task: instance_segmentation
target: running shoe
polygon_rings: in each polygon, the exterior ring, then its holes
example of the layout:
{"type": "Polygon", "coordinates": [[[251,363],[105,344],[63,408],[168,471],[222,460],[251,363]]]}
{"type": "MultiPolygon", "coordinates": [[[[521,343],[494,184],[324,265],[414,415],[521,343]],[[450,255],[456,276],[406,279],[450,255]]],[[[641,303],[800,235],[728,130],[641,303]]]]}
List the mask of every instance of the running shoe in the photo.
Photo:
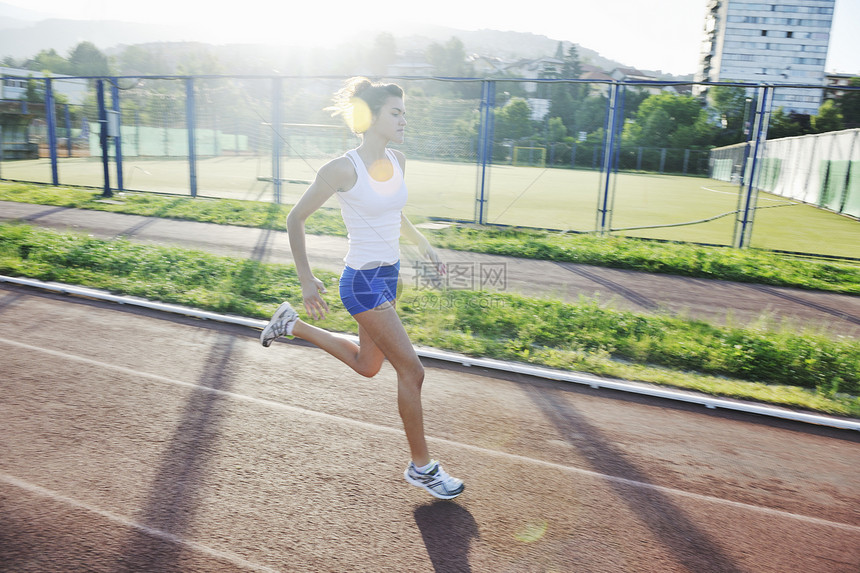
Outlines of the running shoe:
{"type": "Polygon", "coordinates": [[[265,347],[269,347],[274,340],[281,336],[291,336],[293,327],[298,318],[298,314],[288,302],[283,302],[276,311],[267,325],[260,334],[260,343],[265,347]]]}
{"type": "Polygon", "coordinates": [[[451,499],[456,497],[464,491],[464,485],[462,480],[452,477],[445,472],[439,463],[433,460],[433,465],[429,471],[422,473],[417,470],[414,463],[410,462],[404,473],[404,477],[407,482],[411,484],[425,489],[432,495],[441,499],[451,499]]]}

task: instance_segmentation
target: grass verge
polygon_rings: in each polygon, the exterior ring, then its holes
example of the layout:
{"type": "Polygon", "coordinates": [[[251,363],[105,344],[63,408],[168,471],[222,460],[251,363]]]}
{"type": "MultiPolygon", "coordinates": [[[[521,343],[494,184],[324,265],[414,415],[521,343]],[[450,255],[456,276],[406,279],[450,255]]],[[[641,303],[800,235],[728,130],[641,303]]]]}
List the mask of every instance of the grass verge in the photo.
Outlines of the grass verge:
{"type": "MultiPolygon", "coordinates": [[[[819,290],[849,294],[860,294],[860,266],[797,259],[762,250],[710,247],[680,243],[665,243],[617,237],[599,237],[591,235],[550,233],[533,230],[453,226],[446,229],[427,232],[436,246],[450,249],[610,267],[711,279],[717,279],[819,290]]],[[[0,182],[0,200],[13,201],[232,225],[282,230],[290,206],[259,202],[222,199],[196,199],[147,193],[123,193],[110,202],[104,202],[97,191],[19,183],[0,182]]],[[[309,233],[345,236],[345,228],[338,210],[320,209],[307,221],[306,229],[309,233]]]]}
{"type": "MultiPolygon", "coordinates": [[[[833,339],[813,333],[779,332],[749,328],[720,328],[702,322],[601,308],[596,302],[583,299],[577,304],[512,295],[464,291],[430,291],[405,288],[398,307],[415,343],[473,355],[497,358],[697,390],[709,394],[747,399],[860,418],[860,341],[846,338],[833,339]]],[[[15,224],[0,225],[0,273],[82,285],[114,292],[243,316],[267,318],[282,300],[300,298],[301,289],[293,267],[225,257],[201,252],[139,244],[123,240],[108,241],[15,224]]],[[[355,333],[355,323],[333,296],[331,314],[322,325],[327,329],[355,333]]],[[[319,277],[331,285],[337,278],[333,273],[319,273],[319,277]]]]}

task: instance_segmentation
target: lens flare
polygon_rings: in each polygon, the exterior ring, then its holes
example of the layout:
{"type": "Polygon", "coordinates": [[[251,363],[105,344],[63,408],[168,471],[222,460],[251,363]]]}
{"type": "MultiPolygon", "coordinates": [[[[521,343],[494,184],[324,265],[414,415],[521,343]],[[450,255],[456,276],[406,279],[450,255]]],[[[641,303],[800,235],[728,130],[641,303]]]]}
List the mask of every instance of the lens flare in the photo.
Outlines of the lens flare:
{"type": "Polygon", "coordinates": [[[515,539],[524,543],[532,543],[538,541],[546,534],[548,527],[548,523],[544,520],[537,521],[525,524],[515,535],[515,539]]]}
{"type": "Polygon", "coordinates": [[[346,115],[346,120],[350,128],[356,133],[363,133],[370,127],[372,119],[372,114],[370,109],[365,101],[357,97],[350,98],[350,108],[346,115]]]}

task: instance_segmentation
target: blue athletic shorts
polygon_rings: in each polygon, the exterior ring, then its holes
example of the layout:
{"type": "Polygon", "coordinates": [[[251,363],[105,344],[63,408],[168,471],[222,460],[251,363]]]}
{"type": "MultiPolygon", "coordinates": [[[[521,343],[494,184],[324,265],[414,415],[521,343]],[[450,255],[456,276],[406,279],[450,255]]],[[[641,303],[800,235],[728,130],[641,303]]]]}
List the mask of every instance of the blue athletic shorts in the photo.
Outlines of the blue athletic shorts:
{"type": "Polygon", "coordinates": [[[375,308],[386,302],[392,302],[396,301],[400,265],[399,261],[394,264],[359,270],[346,266],[340,278],[339,288],[341,299],[349,313],[353,315],[375,308]]]}

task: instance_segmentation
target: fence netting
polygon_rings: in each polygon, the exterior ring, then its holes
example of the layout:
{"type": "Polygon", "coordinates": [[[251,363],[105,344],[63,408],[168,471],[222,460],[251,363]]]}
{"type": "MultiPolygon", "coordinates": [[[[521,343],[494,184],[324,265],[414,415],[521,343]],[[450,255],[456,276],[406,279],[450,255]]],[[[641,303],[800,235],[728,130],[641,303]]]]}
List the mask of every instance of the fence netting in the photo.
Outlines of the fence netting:
{"type": "MultiPolygon", "coordinates": [[[[612,82],[414,78],[382,78],[402,85],[407,96],[406,141],[396,145],[408,157],[409,215],[459,221],[728,245],[736,244],[738,211],[750,187],[752,141],[713,149],[694,139],[690,117],[661,111],[646,120],[640,110],[650,96],[686,97],[692,86],[630,85],[612,82]]],[[[323,165],[361,142],[331,110],[332,97],[347,78],[193,76],[187,77],[54,78],[54,114],[41,102],[0,101],[3,122],[0,179],[103,188],[102,126],[97,95],[99,81],[103,86],[105,112],[118,118],[119,131],[108,139],[109,187],[116,191],[137,191],[295,203],[323,165]]],[[[798,205],[860,218],[860,135],[856,130],[805,137],[768,140],[756,166],[753,244],[783,250],[857,256],[849,246],[857,221],[824,222],[798,205]],[[811,227],[829,228],[839,227],[830,240],[810,246],[811,227]]],[[[684,108],[698,114],[700,103],[684,108]]]]}

